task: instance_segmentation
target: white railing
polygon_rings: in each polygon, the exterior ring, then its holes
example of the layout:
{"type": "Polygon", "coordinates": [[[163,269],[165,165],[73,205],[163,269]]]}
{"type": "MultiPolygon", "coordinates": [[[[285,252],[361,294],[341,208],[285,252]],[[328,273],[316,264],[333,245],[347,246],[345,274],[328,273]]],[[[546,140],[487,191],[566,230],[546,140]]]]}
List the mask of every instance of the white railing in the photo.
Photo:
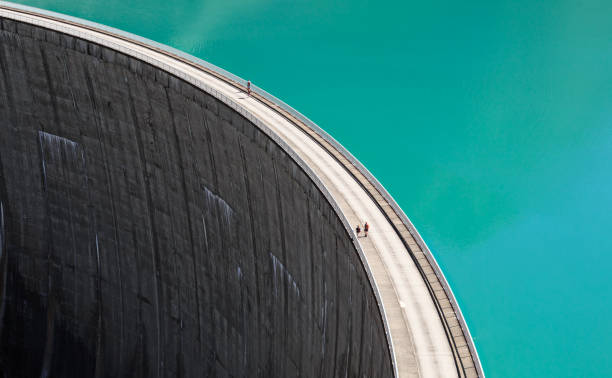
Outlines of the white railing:
{"type": "MultiPolygon", "coordinates": [[[[349,236],[353,235],[352,227],[337,204],[335,199],[308,165],[280,138],[260,120],[234,101],[213,88],[182,70],[166,64],[139,52],[105,38],[97,37],[90,32],[76,31],[74,26],[64,26],[45,21],[39,17],[31,17],[26,14],[31,13],[84,26],[90,29],[142,45],[166,54],[174,55],[196,66],[200,66],[221,76],[226,81],[240,87],[246,87],[247,81],[215,65],[171,47],[118,29],[70,16],[23,5],[0,1],[0,7],[26,12],[14,18],[25,22],[59,31],[106,46],[129,55],[156,66],[184,80],[201,88],[238,112],[263,131],[289,154],[292,158],[307,174],[319,188],[340,218],[349,236]]],[[[412,223],[394,199],[372,174],[347,150],[330,135],[312,121],[284,102],[255,85],[251,85],[251,90],[276,105],[311,129],[343,155],[376,189],[391,207],[407,228],[423,252],[447,295],[463,331],[475,365],[478,375],[484,377],[479,357],[468,327],[457,301],[442,271],[430,250],[412,223]]],[[[386,315],[377,286],[372,284],[383,319],[396,376],[398,375],[393,346],[386,315]]],[[[358,252],[371,283],[375,282],[364,254],[358,242],[353,240],[354,245],[358,252]]]]}

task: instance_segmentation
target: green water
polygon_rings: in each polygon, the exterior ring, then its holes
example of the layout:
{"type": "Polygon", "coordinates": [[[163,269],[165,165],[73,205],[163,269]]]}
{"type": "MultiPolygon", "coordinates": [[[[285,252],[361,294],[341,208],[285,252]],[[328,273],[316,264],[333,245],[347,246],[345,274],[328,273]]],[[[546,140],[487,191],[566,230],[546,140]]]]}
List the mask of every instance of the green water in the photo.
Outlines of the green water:
{"type": "Polygon", "coordinates": [[[458,2],[432,1],[412,4],[404,1],[217,1],[31,0],[27,4],[103,23],[165,43],[207,60],[257,84],[304,113],[337,138],[377,176],[417,226],[447,275],[469,324],[488,377],[513,377],[612,376],[612,323],[609,319],[612,308],[612,170],[612,1],[502,1],[458,2]]]}

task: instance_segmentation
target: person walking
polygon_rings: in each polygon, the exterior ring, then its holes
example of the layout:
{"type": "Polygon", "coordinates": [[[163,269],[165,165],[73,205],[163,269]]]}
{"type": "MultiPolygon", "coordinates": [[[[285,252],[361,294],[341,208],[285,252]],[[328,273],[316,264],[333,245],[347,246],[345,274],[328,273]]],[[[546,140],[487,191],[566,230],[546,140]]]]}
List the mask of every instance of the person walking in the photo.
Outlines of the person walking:
{"type": "Polygon", "coordinates": [[[357,225],[355,230],[356,230],[357,237],[359,238],[359,237],[361,230],[359,223],[358,225],[357,225]]]}
{"type": "Polygon", "coordinates": [[[247,82],[247,92],[250,97],[251,91],[251,83],[249,79],[247,82]]]}
{"type": "Polygon", "coordinates": [[[366,221],[364,227],[364,232],[366,238],[368,236],[369,226],[369,225],[366,221]]]}

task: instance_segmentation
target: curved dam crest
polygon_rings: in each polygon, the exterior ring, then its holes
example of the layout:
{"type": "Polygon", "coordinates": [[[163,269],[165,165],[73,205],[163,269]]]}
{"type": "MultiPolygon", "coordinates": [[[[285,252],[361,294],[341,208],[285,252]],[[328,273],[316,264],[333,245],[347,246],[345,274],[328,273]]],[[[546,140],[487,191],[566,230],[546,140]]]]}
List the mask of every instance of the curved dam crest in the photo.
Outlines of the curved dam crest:
{"type": "MultiPolygon", "coordinates": [[[[128,359],[130,375],[162,375],[353,376],[484,376],[475,347],[455,298],[433,256],[409,220],[386,191],[355,158],[317,126],[279,100],[258,89],[248,97],[241,78],[174,50],[104,26],[31,8],[0,2],[0,96],[5,95],[8,130],[0,143],[0,202],[10,201],[7,245],[18,253],[15,258],[2,260],[17,262],[14,286],[28,284],[28,300],[34,303],[39,328],[27,337],[45,339],[36,356],[41,374],[77,375],[86,368],[97,376],[124,374],[128,359]],[[350,225],[370,220],[376,230],[367,238],[357,238],[350,225]],[[85,353],[80,367],[74,368],[66,360],[66,344],[85,353]],[[125,326],[131,310],[139,315],[125,326]],[[107,349],[113,339],[115,350],[107,349]]],[[[4,359],[5,343],[30,348],[22,331],[0,338],[0,372],[5,364],[16,372],[22,360],[4,359]]],[[[18,305],[12,319],[27,324],[33,317],[18,305]]],[[[12,303],[18,303],[25,290],[18,288],[12,303]]]]}

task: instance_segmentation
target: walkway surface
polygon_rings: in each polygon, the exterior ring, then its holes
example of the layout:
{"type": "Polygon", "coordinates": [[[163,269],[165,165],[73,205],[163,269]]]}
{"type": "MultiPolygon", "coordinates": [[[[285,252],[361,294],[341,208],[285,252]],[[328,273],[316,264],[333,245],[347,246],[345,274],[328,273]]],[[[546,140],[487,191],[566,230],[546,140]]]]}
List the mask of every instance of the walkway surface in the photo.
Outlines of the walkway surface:
{"type": "MultiPolygon", "coordinates": [[[[209,88],[202,88],[217,97],[221,95],[231,100],[245,111],[258,119],[277,135],[311,168],[334,198],[342,212],[351,225],[363,224],[366,220],[371,226],[369,236],[357,238],[363,250],[383,304],[392,341],[397,371],[400,377],[416,376],[431,377],[450,377],[458,375],[455,355],[449,344],[448,335],[427,285],[404,243],[392,223],[359,181],[326,149],[301,129],[270,107],[237,87],[191,65],[146,47],[103,33],[33,15],[28,15],[0,8],[0,15],[54,29],[102,44],[144,60],[192,82],[196,79],[209,88]]],[[[476,373],[473,365],[466,375],[475,377],[476,373]]]]}

